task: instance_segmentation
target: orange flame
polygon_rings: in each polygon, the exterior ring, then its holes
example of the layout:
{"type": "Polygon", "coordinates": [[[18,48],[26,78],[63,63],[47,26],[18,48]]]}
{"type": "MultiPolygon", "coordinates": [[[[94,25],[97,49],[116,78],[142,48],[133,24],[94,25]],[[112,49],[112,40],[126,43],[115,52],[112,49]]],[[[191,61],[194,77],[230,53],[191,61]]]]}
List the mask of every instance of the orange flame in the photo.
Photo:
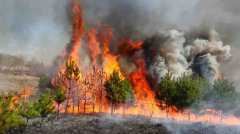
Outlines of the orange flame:
{"type": "MultiPolygon", "coordinates": [[[[88,46],[93,66],[93,69],[85,72],[82,78],[70,84],[64,77],[66,69],[67,68],[63,67],[59,71],[58,75],[55,80],[65,84],[67,88],[67,90],[71,90],[72,92],[70,96],[67,100],[69,105],[66,109],[65,105],[60,106],[61,112],[74,113],[82,113],[99,112],[110,113],[111,108],[107,100],[106,95],[104,88],[104,83],[108,78],[108,77],[113,71],[117,71],[121,74],[121,78],[125,79],[124,73],[121,72],[121,67],[118,61],[118,55],[112,53],[110,49],[110,45],[113,35],[112,27],[105,27],[100,30],[100,32],[95,29],[91,29],[87,34],[88,46]],[[102,67],[95,67],[98,55],[101,55],[102,61],[102,67]]],[[[197,122],[221,123],[229,125],[240,125],[240,119],[236,117],[232,116],[219,116],[218,112],[213,110],[208,110],[207,114],[200,115],[196,115],[190,112],[185,113],[177,112],[176,108],[173,107],[166,110],[162,110],[157,106],[161,104],[155,100],[155,95],[147,79],[147,75],[145,66],[145,62],[143,58],[138,58],[133,60],[138,69],[130,74],[129,77],[133,86],[136,100],[136,105],[126,107],[124,104],[118,108],[115,112],[116,114],[135,115],[139,115],[157,118],[168,118],[180,121],[197,122]]],[[[79,66],[79,50],[83,33],[83,27],[82,12],[80,6],[77,2],[73,1],[72,7],[73,17],[72,37],[70,50],[69,55],[66,60],[68,61],[71,59],[77,63],[77,66],[79,66]]],[[[130,55],[136,51],[142,49],[142,41],[136,41],[127,40],[120,42],[119,50],[121,54],[125,54],[130,55]]]]}

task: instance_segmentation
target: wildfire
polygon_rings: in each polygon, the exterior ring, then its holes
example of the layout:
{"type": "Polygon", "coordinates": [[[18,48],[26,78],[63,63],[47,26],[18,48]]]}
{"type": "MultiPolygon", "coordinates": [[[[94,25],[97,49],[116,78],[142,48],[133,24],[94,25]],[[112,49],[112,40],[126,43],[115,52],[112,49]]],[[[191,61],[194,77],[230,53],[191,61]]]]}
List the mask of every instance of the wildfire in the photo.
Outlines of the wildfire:
{"type": "MultiPolygon", "coordinates": [[[[121,75],[121,79],[129,78],[133,86],[136,100],[135,105],[126,107],[125,105],[119,107],[115,112],[116,114],[137,115],[147,116],[157,118],[168,118],[180,121],[200,122],[221,123],[231,125],[240,125],[240,119],[233,116],[219,116],[216,111],[202,115],[196,115],[190,112],[186,113],[178,112],[175,108],[171,108],[164,110],[159,109],[158,105],[161,105],[155,99],[155,95],[148,82],[144,60],[140,58],[133,59],[137,69],[128,76],[123,76],[125,75],[121,70],[120,64],[118,60],[118,54],[113,54],[110,50],[110,46],[113,35],[113,31],[110,27],[106,27],[99,29],[92,28],[86,33],[84,33],[83,26],[82,12],[80,6],[77,2],[73,1],[72,4],[72,16],[73,20],[72,33],[72,37],[70,45],[67,51],[68,55],[65,60],[67,63],[62,65],[53,81],[54,86],[60,84],[64,85],[67,91],[67,100],[66,104],[62,105],[60,109],[61,112],[74,113],[82,113],[97,112],[110,113],[111,109],[108,101],[107,101],[103,83],[107,80],[109,75],[114,71],[118,71],[121,75]],[[79,51],[84,34],[86,34],[88,47],[90,56],[92,62],[91,69],[82,71],[80,68],[80,62],[79,51]],[[102,63],[98,63],[98,57],[102,59],[102,63]],[[72,66],[70,69],[65,66],[72,66]],[[70,70],[71,74],[68,74],[70,70]]],[[[127,54],[132,54],[136,51],[142,48],[143,41],[137,41],[125,40],[119,47],[120,53],[127,54]]]]}

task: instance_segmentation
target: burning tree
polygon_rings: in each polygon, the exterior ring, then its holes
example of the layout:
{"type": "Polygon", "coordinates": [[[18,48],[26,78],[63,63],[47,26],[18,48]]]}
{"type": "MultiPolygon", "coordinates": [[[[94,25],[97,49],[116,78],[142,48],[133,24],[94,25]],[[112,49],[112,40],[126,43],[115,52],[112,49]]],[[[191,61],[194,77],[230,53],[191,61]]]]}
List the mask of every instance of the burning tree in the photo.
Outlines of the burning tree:
{"type": "Polygon", "coordinates": [[[80,70],[78,66],[74,60],[70,59],[67,63],[66,61],[66,69],[64,74],[66,79],[68,82],[67,97],[66,112],[68,107],[69,107],[69,102],[71,97],[72,99],[72,103],[74,103],[75,90],[78,90],[74,88],[77,88],[73,86],[75,85],[73,84],[75,84],[79,81],[80,77],[80,70]]]}

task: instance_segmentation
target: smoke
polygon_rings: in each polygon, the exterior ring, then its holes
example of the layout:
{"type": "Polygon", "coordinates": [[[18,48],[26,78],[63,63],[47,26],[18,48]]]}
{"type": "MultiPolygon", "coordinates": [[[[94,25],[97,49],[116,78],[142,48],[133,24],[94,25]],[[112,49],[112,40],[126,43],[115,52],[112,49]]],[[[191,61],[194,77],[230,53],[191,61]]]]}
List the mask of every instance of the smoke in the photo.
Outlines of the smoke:
{"type": "MultiPolygon", "coordinates": [[[[232,53],[232,59],[221,66],[217,65],[219,61],[219,54],[213,54],[219,52],[210,52],[212,56],[204,56],[207,58],[200,58],[206,62],[216,63],[209,72],[214,72],[214,74],[218,73],[216,67],[219,66],[225,77],[236,82],[240,79],[240,75],[237,68],[240,56],[237,52],[239,49],[239,41],[240,29],[239,25],[240,21],[240,11],[238,7],[240,1],[236,0],[210,0],[212,1],[204,0],[167,0],[169,1],[161,0],[153,0],[149,1],[143,0],[123,0],[119,1],[105,0],[97,1],[99,0],[81,0],[85,13],[85,17],[89,24],[94,25],[100,22],[112,26],[117,37],[123,37],[128,36],[134,38],[138,37],[143,38],[148,38],[153,36],[160,31],[168,29],[179,29],[186,31],[185,36],[186,41],[185,44],[190,44],[195,46],[195,49],[199,49],[194,44],[202,43],[206,45],[201,49],[207,49],[204,47],[213,42],[210,40],[217,40],[216,44],[221,43],[216,39],[206,39],[211,38],[208,33],[209,29],[214,29],[219,33],[218,37],[222,39],[222,42],[226,42],[226,44],[231,44],[231,46],[236,53],[232,53]],[[196,39],[195,43],[192,42],[196,39]],[[197,38],[201,38],[198,41],[197,38]]],[[[160,74],[164,74],[168,71],[163,67],[166,65],[162,64],[167,61],[161,56],[155,57],[155,62],[153,66],[160,66],[156,68],[152,67],[152,73],[157,74],[158,79],[162,78],[160,74]]],[[[179,66],[183,66],[182,70],[186,69],[186,65],[182,62],[179,66]]],[[[229,45],[228,48],[221,48],[229,52],[229,45]]],[[[193,60],[193,55],[187,57],[193,60]]],[[[193,47],[190,51],[195,51],[193,47]]],[[[226,56],[230,54],[220,54],[226,56]]],[[[205,74],[207,72],[203,72],[200,74],[205,74]]],[[[217,47],[221,45],[213,45],[217,47]]],[[[189,52],[192,53],[199,53],[197,52],[189,52]]],[[[200,47],[202,45],[196,45],[200,47]]],[[[210,77],[209,75],[204,77],[210,77]]]]}
{"type": "MultiPolygon", "coordinates": [[[[232,60],[220,67],[227,78],[236,81],[240,80],[240,75],[237,67],[240,56],[237,52],[239,49],[239,41],[240,29],[239,25],[240,21],[240,11],[238,7],[240,1],[236,0],[177,0],[153,0],[149,1],[145,0],[123,0],[119,1],[107,0],[81,0],[86,22],[85,24],[89,24],[90,26],[98,24],[100,22],[112,26],[116,37],[128,36],[133,37],[140,36],[144,38],[150,37],[162,30],[173,28],[181,29],[185,31],[190,31],[194,29],[200,30],[206,28],[213,28],[218,31],[222,40],[228,44],[231,44],[234,49],[232,60]]],[[[17,55],[23,55],[29,58],[33,57],[37,59],[49,63],[57,56],[68,42],[70,37],[69,31],[70,31],[68,10],[69,0],[44,0],[40,1],[22,0],[21,1],[15,0],[0,0],[0,52],[17,55]]],[[[158,56],[156,64],[155,66],[161,66],[164,61],[164,57],[158,56]]],[[[162,70],[163,74],[167,70],[162,70]]],[[[186,69],[184,64],[183,70],[186,69]]]]}
{"type": "Polygon", "coordinates": [[[30,59],[34,58],[42,61],[46,63],[51,62],[56,55],[61,51],[68,40],[69,36],[68,23],[69,25],[67,13],[68,0],[43,0],[39,1],[25,0],[18,1],[20,0],[0,0],[0,53],[5,53],[15,55],[22,55],[30,59]]]}
{"type": "Polygon", "coordinates": [[[192,73],[188,70],[189,66],[189,65],[185,56],[184,55],[184,44],[186,40],[184,36],[184,33],[176,30],[169,30],[171,31],[166,31],[159,34],[145,41],[145,47],[151,47],[146,49],[145,48],[146,60],[149,61],[149,71],[152,77],[156,79],[157,77],[157,81],[160,82],[167,72],[169,72],[176,78],[181,76],[185,73],[192,73]],[[153,53],[156,56],[152,56],[153,53]]]}
{"type": "Polygon", "coordinates": [[[224,45],[220,39],[218,35],[214,30],[210,31],[207,37],[209,40],[199,38],[187,39],[191,41],[187,41],[186,35],[182,32],[175,30],[168,30],[170,31],[165,31],[150,38],[146,40],[144,44],[145,50],[145,56],[149,66],[148,66],[150,74],[152,78],[157,79],[158,84],[168,71],[173,75],[174,78],[177,78],[183,75],[187,75],[192,74],[192,72],[197,74],[203,77],[211,82],[213,82],[218,79],[221,78],[220,63],[230,58],[231,56],[230,52],[231,48],[229,45],[224,45]],[[191,44],[185,44],[189,42],[191,44]]]}

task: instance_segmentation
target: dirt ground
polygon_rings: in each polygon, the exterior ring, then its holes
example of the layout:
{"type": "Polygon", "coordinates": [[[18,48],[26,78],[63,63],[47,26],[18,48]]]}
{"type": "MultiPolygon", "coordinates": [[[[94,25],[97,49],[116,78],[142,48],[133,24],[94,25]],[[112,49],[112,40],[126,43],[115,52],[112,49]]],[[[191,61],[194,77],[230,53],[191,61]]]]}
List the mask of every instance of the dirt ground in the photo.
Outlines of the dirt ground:
{"type": "Polygon", "coordinates": [[[92,115],[62,115],[59,117],[52,120],[40,123],[41,119],[37,121],[35,119],[35,123],[31,123],[27,126],[21,128],[9,130],[6,134],[240,134],[240,128],[236,126],[232,126],[210,125],[202,123],[187,124],[178,122],[178,123],[172,121],[168,121],[161,119],[157,120],[138,116],[131,116],[127,117],[102,114],[96,114],[92,115]]]}

